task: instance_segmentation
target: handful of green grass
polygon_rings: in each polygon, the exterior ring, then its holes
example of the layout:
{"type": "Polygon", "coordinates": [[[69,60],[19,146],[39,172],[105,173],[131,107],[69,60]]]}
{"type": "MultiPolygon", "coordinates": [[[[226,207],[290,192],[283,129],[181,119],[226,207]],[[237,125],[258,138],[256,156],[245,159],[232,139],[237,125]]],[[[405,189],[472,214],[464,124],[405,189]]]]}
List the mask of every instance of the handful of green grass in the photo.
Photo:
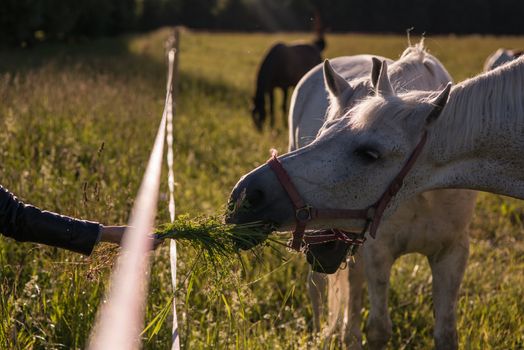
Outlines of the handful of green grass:
{"type": "Polygon", "coordinates": [[[220,218],[215,217],[191,219],[186,215],[181,215],[174,222],[165,224],[158,227],[156,233],[158,237],[163,239],[170,238],[182,243],[186,243],[198,250],[201,250],[209,258],[229,257],[238,254],[241,249],[245,250],[249,249],[266,240],[273,229],[270,225],[260,222],[256,222],[244,224],[224,224],[220,218]]]}

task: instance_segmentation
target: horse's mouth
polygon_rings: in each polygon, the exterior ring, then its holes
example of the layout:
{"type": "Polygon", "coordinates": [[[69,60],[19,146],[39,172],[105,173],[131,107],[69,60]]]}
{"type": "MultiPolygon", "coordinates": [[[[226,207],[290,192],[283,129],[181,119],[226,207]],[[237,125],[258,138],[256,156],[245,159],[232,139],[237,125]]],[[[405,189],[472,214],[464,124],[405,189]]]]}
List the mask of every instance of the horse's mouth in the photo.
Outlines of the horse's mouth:
{"type": "Polygon", "coordinates": [[[246,197],[246,190],[243,188],[235,199],[230,198],[228,205],[228,209],[225,218],[225,223],[242,226],[248,225],[253,227],[252,234],[247,234],[234,237],[235,246],[242,250],[248,250],[266,241],[269,235],[276,231],[291,229],[291,220],[286,217],[277,217],[271,215],[271,211],[266,208],[260,208],[253,211],[252,204],[246,197]],[[281,221],[290,221],[287,225],[281,221]]]}
{"type": "Polygon", "coordinates": [[[353,244],[342,241],[332,241],[320,244],[309,245],[306,254],[306,258],[313,271],[321,273],[330,274],[335,273],[346,259],[348,255],[354,247],[353,244]]]}

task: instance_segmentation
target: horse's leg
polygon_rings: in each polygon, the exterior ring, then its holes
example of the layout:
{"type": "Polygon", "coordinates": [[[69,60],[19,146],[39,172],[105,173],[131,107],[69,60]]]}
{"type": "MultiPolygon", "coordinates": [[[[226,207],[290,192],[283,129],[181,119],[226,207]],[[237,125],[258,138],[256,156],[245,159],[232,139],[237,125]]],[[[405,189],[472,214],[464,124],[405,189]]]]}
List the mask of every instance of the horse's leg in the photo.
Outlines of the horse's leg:
{"type": "Polygon", "coordinates": [[[349,299],[344,317],[344,343],[348,349],[352,349],[356,350],[362,348],[362,332],[360,327],[361,323],[361,312],[365,277],[364,270],[364,262],[362,254],[358,254],[355,257],[355,261],[348,263],[349,295],[349,299]]]}
{"type": "Polygon", "coordinates": [[[369,349],[385,349],[392,334],[392,324],[387,307],[388,299],[388,293],[391,268],[395,259],[388,249],[384,247],[377,246],[371,245],[365,247],[364,251],[365,273],[368,286],[368,293],[370,304],[369,318],[366,327],[366,334],[369,345],[369,349]]]}
{"type": "Polygon", "coordinates": [[[433,279],[433,299],[435,319],[434,335],[435,349],[458,349],[458,337],[456,327],[456,307],[460,286],[466,266],[469,253],[469,241],[467,236],[465,235],[463,240],[452,245],[435,255],[428,257],[429,262],[431,266],[433,279]]]}
{"type": "Polygon", "coordinates": [[[326,290],[327,280],[327,276],[324,274],[315,272],[310,269],[308,279],[308,291],[310,299],[312,304],[313,312],[313,328],[315,332],[320,332],[320,321],[323,314],[326,290]]]}
{"type": "Polygon", "coordinates": [[[269,92],[270,111],[270,126],[272,130],[274,127],[275,119],[274,100],[275,100],[274,89],[271,89],[269,92]]]}
{"type": "Polygon", "coordinates": [[[327,276],[327,305],[328,327],[323,333],[323,337],[324,349],[331,349],[335,343],[340,343],[341,339],[340,336],[345,327],[345,323],[347,323],[347,317],[345,317],[349,296],[349,291],[348,270],[343,270],[339,269],[336,273],[327,276]]]}
{"type": "Polygon", "coordinates": [[[287,129],[288,125],[287,122],[287,106],[288,92],[288,88],[284,88],[286,87],[282,88],[283,92],[282,112],[283,118],[283,124],[285,129],[287,129]]]}

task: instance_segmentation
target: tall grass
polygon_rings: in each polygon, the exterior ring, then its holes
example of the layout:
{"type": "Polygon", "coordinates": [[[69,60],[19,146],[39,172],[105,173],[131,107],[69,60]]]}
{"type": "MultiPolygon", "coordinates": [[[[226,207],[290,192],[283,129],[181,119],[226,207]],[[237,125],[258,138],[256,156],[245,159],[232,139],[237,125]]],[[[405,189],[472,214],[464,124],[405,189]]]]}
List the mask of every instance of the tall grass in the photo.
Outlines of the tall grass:
{"type": "MultiPolygon", "coordinates": [[[[0,183],[30,203],[62,213],[106,223],[125,223],[144,168],[163,106],[165,67],[162,47],[169,30],[162,30],[145,35],[129,36],[69,46],[45,45],[34,49],[0,52],[0,183]]],[[[308,34],[232,34],[187,32],[182,34],[178,107],[175,122],[175,164],[177,212],[196,216],[213,214],[223,207],[234,183],[242,175],[267,159],[269,148],[286,149],[287,134],[281,125],[277,133],[256,134],[248,116],[257,64],[270,43],[312,37],[308,34]]],[[[198,268],[198,249],[184,248],[179,251],[179,282],[176,290],[182,342],[185,348],[301,349],[318,347],[319,338],[311,332],[311,313],[306,290],[307,267],[303,257],[285,251],[265,248],[259,257],[243,255],[244,265],[233,261],[228,266],[228,277],[217,285],[213,267],[198,268]]],[[[0,348],[83,348],[99,304],[103,300],[110,264],[100,260],[109,256],[102,245],[92,257],[86,258],[53,248],[17,243],[3,237],[0,241],[0,348]]],[[[459,307],[460,345],[464,348],[514,349],[524,347],[524,252],[523,203],[515,200],[487,194],[481,196],[472,228],[472,253],[461,292],[459,307]]],[[[425,349],[432,346],[431,280],[426,261],[412,254],[395,264],[389,303],[395,329],[390,348],[425,349]]],[[[428,37],[429,50],[442,60],[457,81],[479,72],[486,56],[499,47],[524,47],[521,37],[469,37],[428,37]]],[[[144,334],[145,349],[166,349],[170,341],[170,323],[163,321],[172,293],[167,244],[154,253],[146,324],[153,325],[144,334]]],[[[404,36],[347,35],[328,35],[326,57],[368,52],[397,58],[407,44],[404,36]]],[[[162,193],[158,223],[168,222],[167,195],[162,193]]]]}

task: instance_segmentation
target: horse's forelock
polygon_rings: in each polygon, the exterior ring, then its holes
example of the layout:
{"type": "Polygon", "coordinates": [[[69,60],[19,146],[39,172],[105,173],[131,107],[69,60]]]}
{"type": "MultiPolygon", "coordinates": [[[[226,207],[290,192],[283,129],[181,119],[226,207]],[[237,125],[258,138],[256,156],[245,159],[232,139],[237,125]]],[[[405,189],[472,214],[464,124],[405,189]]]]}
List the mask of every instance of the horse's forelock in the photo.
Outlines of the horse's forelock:
{"type": "Polygon", "coordinates": [[[395,123],[399,123],[413,116],[421,115],[420,111],[430,110],[430,101],[436,92],[416,91],[411,91],[400,95],[380,96],[370,96],[361,103],[354,107],[348,114],[352,127],[363,129],[370,128],[375,125],[380,125],[387,122],[387,124],[395,123]]]}
{"type": "Polygon", "coordinates": [[[325,120],[328,121],[335,119],[345,114],[351,108],[353,104],[358,102],[371,93],[371,85],[369,77],[361,77],[363,78],[358,78],[350,82],[353,89],[345,91],[346,96],[342,96],[343,104],[337,99],[331,97],[333,96],[328,96],[329,100],[328,110],[326,111],[325,120]],[[351,100],[353,103],[350,103],[351,100]]]}

